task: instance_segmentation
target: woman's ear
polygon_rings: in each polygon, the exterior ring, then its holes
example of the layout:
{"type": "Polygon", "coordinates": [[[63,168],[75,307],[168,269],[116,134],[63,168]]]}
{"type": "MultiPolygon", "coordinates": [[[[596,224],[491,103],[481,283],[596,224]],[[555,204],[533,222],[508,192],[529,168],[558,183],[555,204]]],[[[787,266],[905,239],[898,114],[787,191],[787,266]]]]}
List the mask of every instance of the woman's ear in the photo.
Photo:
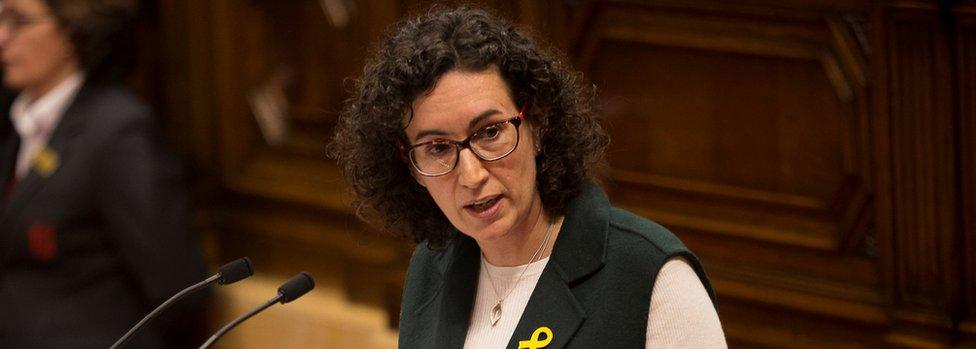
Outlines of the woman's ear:
{"type": "MultiPolygon", "coordinates": [[[[542,150],[542,130],[543,126],[541,120],[536,118],[529,119],[527,116],[526,121],[528,122],[524,123],[528,126],[529,131],[532,136],[534,155],[539,156],[542,150]]],[[[523,111],[529,115],[542,115],[544,111],[535,109],[530,107],[529,111],[523,111]]]]}

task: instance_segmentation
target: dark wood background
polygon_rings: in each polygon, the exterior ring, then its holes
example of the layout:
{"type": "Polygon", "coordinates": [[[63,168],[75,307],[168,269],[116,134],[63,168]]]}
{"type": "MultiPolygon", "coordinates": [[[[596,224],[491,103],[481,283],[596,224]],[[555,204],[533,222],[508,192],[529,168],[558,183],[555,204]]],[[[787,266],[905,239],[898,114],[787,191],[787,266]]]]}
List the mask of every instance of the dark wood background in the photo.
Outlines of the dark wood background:
{"type": "MultiPolygon", "coordinates": [[[[720,318],[732,347],[976,347],[976,23],[976,1],[741,0],[555,1],[497,1],[483,4],[531,30],[540,43],[560,49],[598,90],[600,116],[612,135],[608,188],[613,202],[671,228],[701,257],[718,293],[720,318]]],[[[281,0],[150,1],[146,53],[137,83],[160,111],[175,146],[187,160],[197,201],[197,223],[215,263],[248,254],[260,271],[284,275],[307,269],[324,285],[344,289],[352,301],[383,306],[395,319],[405,267],[412,245],[379,233],[353,217],[342,177],[323,151],[342,104],[369,51],[398,18],[428,10],[431,1],[281,0]],[[282,141],[269,143],[261,134],[252,102],[256,93],[281,87],[289,132],[282,141]]]]}

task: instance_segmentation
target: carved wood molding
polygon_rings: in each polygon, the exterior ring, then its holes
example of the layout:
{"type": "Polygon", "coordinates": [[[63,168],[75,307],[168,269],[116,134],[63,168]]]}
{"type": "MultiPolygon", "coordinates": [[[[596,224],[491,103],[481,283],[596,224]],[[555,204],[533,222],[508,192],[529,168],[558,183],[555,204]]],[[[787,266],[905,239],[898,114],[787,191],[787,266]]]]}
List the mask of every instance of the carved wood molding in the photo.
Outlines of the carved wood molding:
{"type": "Polygon", "coordinates": [[[314,246],[321,251],[325,251],[341,260],[372,265],[393,266],[403,262],[402,258],[405,244],[375,232],[364,223],[347,219],[343,213],[323,213],[315,208],[307,208],[295,206],[267,205],[267,200],[261,197],[237,196],[239,204],[219,211],[220,219],[228,230],[233,232],[289,241],[296,245],[307,245],[314,246]]]}
{"type": "Polygon", "coordinates": [[[343,290],[351,300],[384,308],[392,318],[396,318],[400,296],[400,283],[391,292],[390,285],[401,278],[413,249],[404,241],[382,234],[345,213],[296,203],[282,203],[280,197],[270,198],[248,194],[231,194],[225,198],[236,204],[217,209],[221,255],[232,256],[247,255],[266,272],[287,276],[299,269],[310,272],[325,285],[343,290]]]}
{"type": "Polygon", "coordinates": [[[812,197],[737,186],[691,179],[681,178],[620,169],[611,169],[610,177],[616,182],[629,184],[634,186],[674,191],[689,194],[707,196],[711,199],[718,199],[722,198],[772,206],[787,207],[792,209],[810,211],[819,211],[826,210],[829,204],[817,198],[812,197]]]}
{"type": "Polygon", "coordinates": [[[291,156],[270,150],[259,150],[249,155],[250,159],[238,173],[225,179],[225,185],[228,189],[276,202],[301,204],[345,214],[352,216],[351,199],[348,195],[346,184],[337,166],[332,163],[324,161],[312,161],[302,156],[291,156]]]}
{"type": "MultiPolygon", "coordinates": [[[[824,316],[819,314],[808,314],[796,311],[784,312],[780,306],[752,303],[740,303],[723,297],[718,304],[719,313],[723,320],[723,328],[730,348],[783,348],[810,349],[833,348],[884,348],[882,338],[884,326],[869,324],[856,320],[848,320],[831,316],[830,320],[824,320],[824,316]]],[[[837,306],[843,307],[847,304],[837,306]]]]}
{"type": "Polygon", "coordinates": [[[722,290],[723,299],[729,298],[776,306],[806,313],[824,315],[834,318],[851,320],[874,325],[883,325],[887,322],[884,297],[876,288],[865,286],[857,286],[847,282],[826,280],[820,277],[801,275],[795,273],[771,271],[760,268],[722,263],[709,263],[708,268],[713,286],[722,290]]]}

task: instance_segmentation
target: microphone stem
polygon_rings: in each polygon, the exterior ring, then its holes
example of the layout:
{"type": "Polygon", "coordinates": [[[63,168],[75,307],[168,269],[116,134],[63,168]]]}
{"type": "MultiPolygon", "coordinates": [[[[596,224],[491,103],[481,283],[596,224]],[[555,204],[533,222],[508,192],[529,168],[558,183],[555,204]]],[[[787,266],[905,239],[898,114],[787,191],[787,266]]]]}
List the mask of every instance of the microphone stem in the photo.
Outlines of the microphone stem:
{"type": "Polygon", "coordinates": [[[219,330],[219,331],[209,338],[207,342],[200,346],[199,349],[205,349],[211,346],[220,338],[229,331],[241,323],[260,312],[277,303],[282,299],[283,295],[280,294],[275,297],[266,302],[266,303],[239,317],[219,330]]]}
{"type": "Polygon", "coordinates": [[[192,286],[181,291],[173,296],[157,307],[150,313],[143,318],[110,347],[110,349],[116,349],[122,347],[136,331],[158,315],[165,309],[188,294],[215,282],[220,279],[220,274],[218,273],[192,286]]]}

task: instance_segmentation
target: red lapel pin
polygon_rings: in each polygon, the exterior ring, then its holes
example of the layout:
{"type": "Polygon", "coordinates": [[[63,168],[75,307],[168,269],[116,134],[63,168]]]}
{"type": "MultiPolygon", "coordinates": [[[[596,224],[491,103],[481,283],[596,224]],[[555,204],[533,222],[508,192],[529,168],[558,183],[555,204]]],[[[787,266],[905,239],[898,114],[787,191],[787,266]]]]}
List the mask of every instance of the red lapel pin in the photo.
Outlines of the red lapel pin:
{"type": "Polygon", "coordinates": [[[49,224],[41,222],[35,222],[30,227],[28,231],[28,249],[31,257],[37,260],[44,261],[50,261],[54,259],[57,253],[57,239],[55,230],[49,224]]]}

